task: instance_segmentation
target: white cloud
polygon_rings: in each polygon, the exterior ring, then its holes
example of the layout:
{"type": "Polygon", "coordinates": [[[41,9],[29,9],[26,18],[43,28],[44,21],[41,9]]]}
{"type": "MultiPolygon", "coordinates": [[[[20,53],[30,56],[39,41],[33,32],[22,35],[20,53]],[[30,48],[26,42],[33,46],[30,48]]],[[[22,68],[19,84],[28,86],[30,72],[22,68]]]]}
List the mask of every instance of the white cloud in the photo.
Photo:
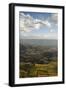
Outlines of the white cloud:
{"type": "Polygon", "coordinates": [[[57,25],[58,21],[58,15],[59,14],[56,13],[52,14],[50,18],[49,19],[49,20],[52,24],[57,25]]]}
{"type": "Polygon", "coordinates": [[[53,14],[48,18],[45,20],[35,19],[31,16],[29,14],[25,15],[24,13],[20,13],[20,25],[19,23],[20,27],[20,39],[57,39],[58,35],[57,36],[57,32],[54,31],[56,31],[54,26],[57,26],[58,20],[58,15],[57,14],[53,14]],[[46,35],[46,33],[44,34],[45,33],[41,34],[36,34],[38,33],[35,34],[34,32],[34,34],[30,31],[35,30],[39,30],[41,28],[45,28],[43,27],[47,27],[49,31],[46,35]]]}
{"type": "Polygon", "coordinates": [[[39,19],[35,19],[33,18],[29,15],[25,15],[24,13],[20,13],[20,30],[26,32],[31,32],[33,30],[37,30],[41,28],[41,27],[45,27],[50,28],[51,26],[50,22],[48,20],[44,20],[44,21],[39,19]]]}

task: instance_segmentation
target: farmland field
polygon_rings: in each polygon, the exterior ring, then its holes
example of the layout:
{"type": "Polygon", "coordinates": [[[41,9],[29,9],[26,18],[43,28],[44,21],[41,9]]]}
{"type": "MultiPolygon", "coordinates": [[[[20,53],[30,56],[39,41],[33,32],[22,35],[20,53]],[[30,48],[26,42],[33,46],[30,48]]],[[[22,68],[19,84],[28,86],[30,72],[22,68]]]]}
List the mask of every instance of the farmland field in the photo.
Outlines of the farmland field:
{"type": "MultiPolygon", "coordinates": [[[[48,45],[43,45],[42,43],[42,46],[40,42],[39,45],[36,45],[32,40],[32,44],[25,44],[24,40],[22,45],[20,42],[20,59],[19,72],[19,76],[20,78],[35,77],[44,77],[57,76],[58,74],[58,67],[57,52],[57,45],[54,44],[53,46],[51,42],[49,46],[49,43],[48,45]]],[[[45,43],[46,44],[46,40],[45,43]]]]}
{"type": "Polygon", "coordinates": [[[22,78],[29,77],[44,77],[53,76],[57,76],[57,62],[52,62],[48,64],[37,64],[29,66],[29,65],[28,63],[28,67],[31,67],[27,70],[28,69],[24,70],[26,68],[26,64],[20,64],[20,78],[24,77],[22,78]],[[21,69],[22,68],[24,69],[21,69]]]}

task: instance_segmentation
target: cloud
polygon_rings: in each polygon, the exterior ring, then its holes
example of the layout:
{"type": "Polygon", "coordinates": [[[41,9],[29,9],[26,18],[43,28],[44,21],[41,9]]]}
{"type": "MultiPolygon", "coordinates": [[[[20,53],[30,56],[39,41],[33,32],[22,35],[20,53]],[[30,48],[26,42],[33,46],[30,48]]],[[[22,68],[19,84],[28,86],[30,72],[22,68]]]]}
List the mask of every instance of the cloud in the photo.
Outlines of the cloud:
{"type": "Polygon", "coordinates": [[[33,30],[39,30],[41,28],[45,27],[50,28],[51,26],[50,22],[47,20],[45,20],[35,19],[28,14],[26,16],[24,13],[20,13],[20,31],[29,32],[31,32],[33,30]]]}
{"type": "Polygon", "coordinates": [[[57,25],[58,21],[58,15],[59,14],[56,13],[52,14],[50,18],[49,19],[49,20],[52,24],[57,25]]]}
{"type": "MultiPolygon", "coordinates": [[[[20,39],[57,39],[58,35],[57,35],[57,26],[58,26],[58,15],[57,14],[51,14],[52,15],[47,18],[45,20],[42,20],[37,18],[34,18],[28,14],[20,13],[19,18],[20,20],[19,21],[20,23],[19,23],[19,28],[20,28],[20,39]],[[41,32],[41,33],[38,33],[36,32],[36,33],[33,33],[32,31],[35,31],[36,30],[37,31],[37,30],[41,30],[42,27],[42,30],[45,30],[45,26],[50,31],[46,33],[43,33],[41,32]],[[44,28],[44,29],[43,28],[44,28]]],[[[40,32],[40,31],[39,32],[40,32]]]]}

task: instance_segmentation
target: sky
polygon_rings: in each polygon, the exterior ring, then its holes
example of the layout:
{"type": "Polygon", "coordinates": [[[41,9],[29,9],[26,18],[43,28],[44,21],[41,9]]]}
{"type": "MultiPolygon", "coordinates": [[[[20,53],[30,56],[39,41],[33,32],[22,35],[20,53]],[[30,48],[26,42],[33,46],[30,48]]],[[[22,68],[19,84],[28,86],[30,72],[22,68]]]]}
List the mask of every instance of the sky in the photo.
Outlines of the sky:
{"type": "Polygon", "coordinates": [[[19,31],[20,29],[19,33],[20,39],[57,39],[58,37],[58,14],[56,13],[47,13],[43,12],[45,13],[33,12],[19,12],[19,31]]]}

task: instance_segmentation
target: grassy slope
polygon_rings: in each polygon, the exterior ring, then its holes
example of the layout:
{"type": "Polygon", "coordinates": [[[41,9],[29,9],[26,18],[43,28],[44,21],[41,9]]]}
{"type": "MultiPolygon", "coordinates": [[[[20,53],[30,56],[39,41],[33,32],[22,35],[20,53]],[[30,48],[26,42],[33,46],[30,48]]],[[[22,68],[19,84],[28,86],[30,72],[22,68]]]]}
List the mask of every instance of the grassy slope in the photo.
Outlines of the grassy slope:
{"type": "Polygon", "coordinates": [[[27,66],[21,63],[20,66],[20,71],[19,75],[20,73],[20,78],[27,77],[42,77],[53,76],[57,76],[57,62],[55,61],[53,61],[48,64],[35,64],[29,67],[29,65],[26,67],[27,66]],[[28,69],[27,70],[27,68],[28,68],[28,69]]]}

